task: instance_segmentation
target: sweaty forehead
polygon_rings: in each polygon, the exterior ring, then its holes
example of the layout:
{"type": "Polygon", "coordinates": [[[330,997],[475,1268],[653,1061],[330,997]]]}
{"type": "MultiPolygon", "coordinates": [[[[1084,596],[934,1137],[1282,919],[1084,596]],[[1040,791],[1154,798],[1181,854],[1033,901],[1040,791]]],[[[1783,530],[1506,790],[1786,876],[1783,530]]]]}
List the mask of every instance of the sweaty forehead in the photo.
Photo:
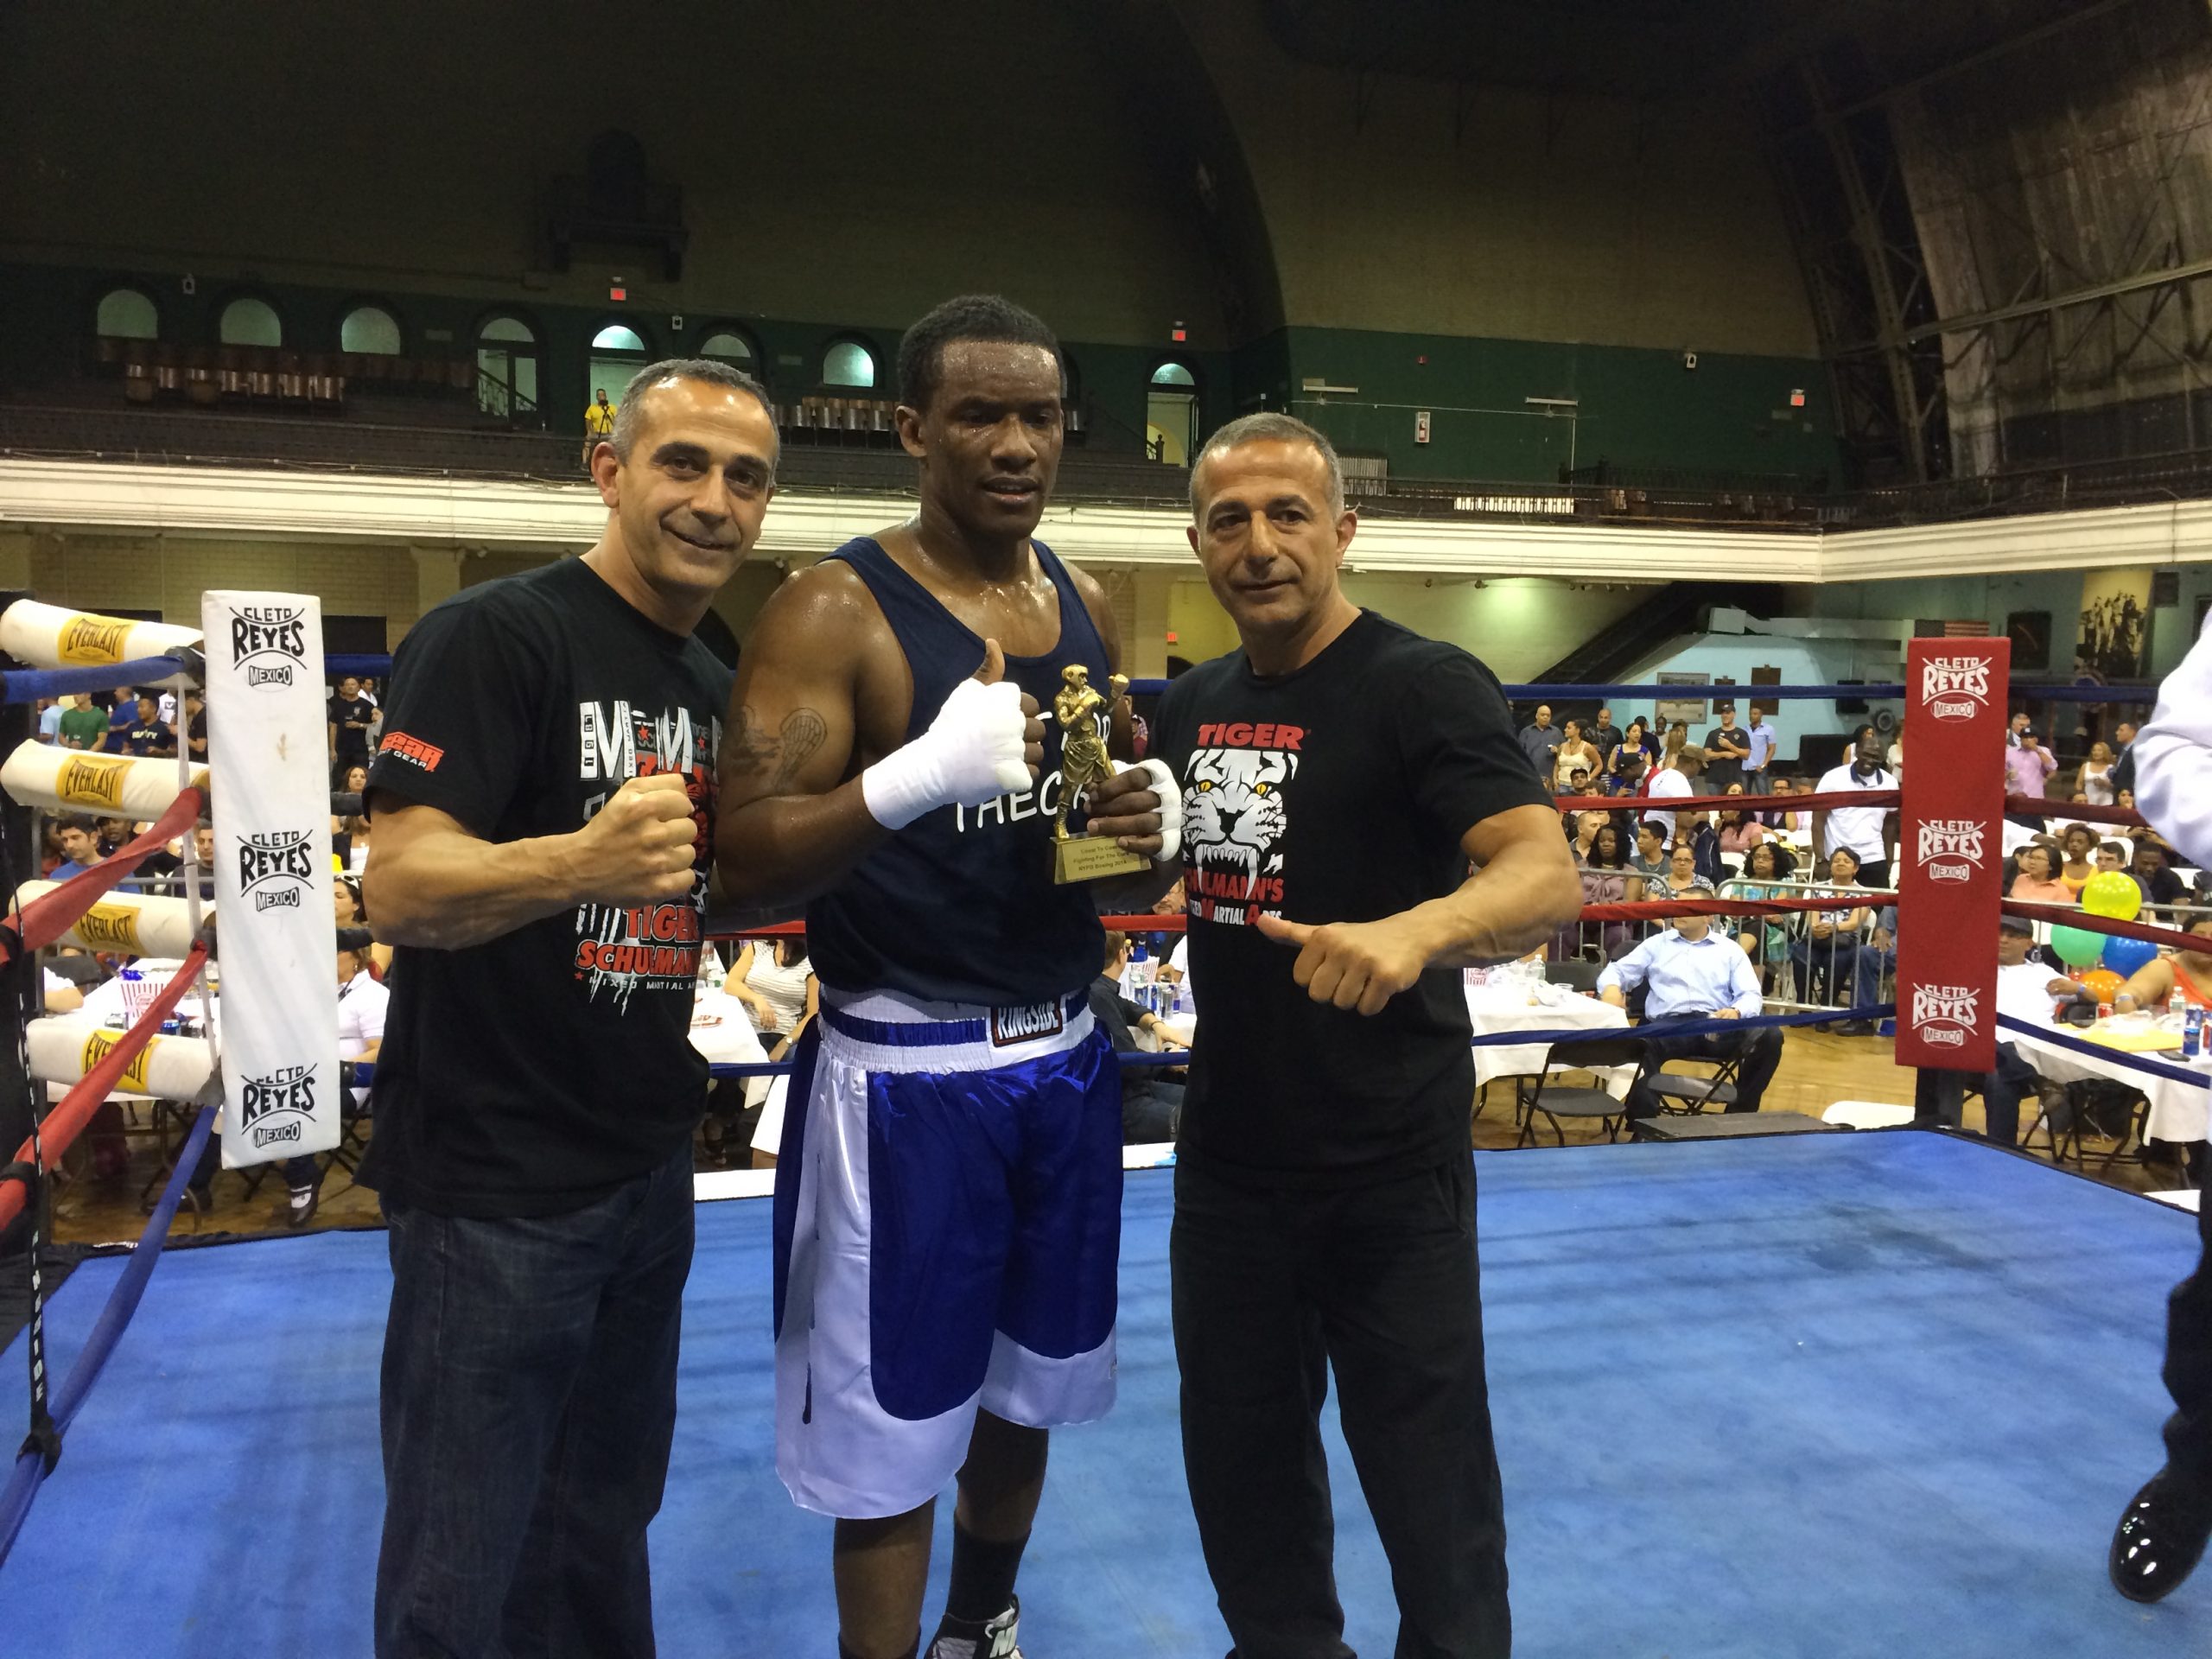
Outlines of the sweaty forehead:
{"type": "Polygon", "coordinates": [[[770,455],[777,446],[772,424],[758,398],[741,388],[673,378],[656,383],[639,395],[645,399],[636,448],[649,454],[656,448],[675,442],[694,444],[719,457],[740,453],[770,455]]]}
{"type": "Polygon", "coordinates": [[[945,403],[967,398],[1009,403],[1059,398],[1061,382],[1059,367],[1052,353],[1042,346],[1026,342],[964,340],[950,342],[940,349],[933,402],[945,403]]]}

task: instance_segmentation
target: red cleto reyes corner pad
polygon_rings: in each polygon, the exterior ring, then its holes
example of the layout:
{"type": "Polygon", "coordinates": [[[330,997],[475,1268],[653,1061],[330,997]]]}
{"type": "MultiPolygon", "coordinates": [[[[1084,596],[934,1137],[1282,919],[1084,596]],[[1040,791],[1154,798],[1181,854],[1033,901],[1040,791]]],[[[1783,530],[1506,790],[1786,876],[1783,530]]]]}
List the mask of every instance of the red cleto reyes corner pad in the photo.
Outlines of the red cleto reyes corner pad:
{"type": "Polygon", "coordinates": [[[1997,941],[2000,900],[2009,640],[1924,639],[1910,642],[1906,687],[1906,739],[1896,882],[1900,906],[1896,982],[1897,1010],[1897,1063],[1911,1066],[1988,1071],[1995,1066],[1997,941]]]}

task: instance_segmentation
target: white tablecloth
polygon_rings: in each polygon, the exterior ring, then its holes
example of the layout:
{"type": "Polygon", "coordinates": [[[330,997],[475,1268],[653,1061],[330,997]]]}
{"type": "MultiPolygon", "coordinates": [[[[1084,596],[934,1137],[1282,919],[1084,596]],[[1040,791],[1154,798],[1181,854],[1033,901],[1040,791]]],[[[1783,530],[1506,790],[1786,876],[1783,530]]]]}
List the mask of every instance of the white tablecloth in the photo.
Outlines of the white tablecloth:
{"type": "MultiPolygon", "coordinates": [[[[1532,1002],[1528,989],[1471,984],[1465,988],[1474,1035],[1516,1030],[1586,1030],[1596,1034],[1626,1031],[1627,1014],[1592,997],[1566,992],[1555,986],[1543,986],[1535,994],[1544,1001],[1532,1002]]],[[[1547,1046],[1477,1046],[1473,1050],[1478,1088],[1497,1077],[1535,1075],[1542,1070],[1547,1046]]],[[[1624,1096],[1636,1074],[1635,1066],[1607,1068],[1601,1077],[1605,1088],[1617,1098],[1624,1096]]]]}
{"type": "Polygon", "coordinates": [[[751,1009],[740,1000],[723,992],[702,988],[696,998],[689,1035],[692,1046],[712,1064],[764,1063],[767,1058],[751,1009]]]}
{"type": "Polygon", "coordinates": [[[2212,1063],[2183,1061],[2177,1051],[2141,1056],[2203,1076],[2204,1084],[2193,1084],[2129,1065],[2133,1057],[2115,1049],[2109,1058],[2040,1039],[2007,1027],[2000,1028],[1999,1040],[2013,1042],[2023,1058],[2043,1077],[2058,1083],[2103,1078],[2120,1081],[2140,1089],[2150,1104],[2144,1133],[2146,1139],[2186,1144],[2207,1139],[2208,1102],[2212,1100],[2212,1063]]]}

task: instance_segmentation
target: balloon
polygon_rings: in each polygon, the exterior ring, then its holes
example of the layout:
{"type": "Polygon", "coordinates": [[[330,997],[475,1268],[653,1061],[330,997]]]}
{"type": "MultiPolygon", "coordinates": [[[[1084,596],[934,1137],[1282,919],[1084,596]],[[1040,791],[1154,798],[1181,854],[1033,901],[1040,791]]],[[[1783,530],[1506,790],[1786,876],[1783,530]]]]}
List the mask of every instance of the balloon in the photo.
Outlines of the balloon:
{"type": "Polygon", "coordinates": [[[2107,944],[2107,936],[2062,925],[2052,927],[2050,945],[2063,961],[2071,967],[2085,968],[2100,961],[2107,944]]]}
{"type": "Polygon", "coordinates": [[[2125,982],[2119,974],[2110,969],[2100,968],[2085,973],[2081,977],[2081,982],[2098,1003],[2109,1003],[2114,1001],[2125,982]]]}
{"type": "Polygon", "coordinates": [[[2157,957],[2158,948],[2147,941],[2114,937],[2107,939],[2102,958],[2104,967],[2128,978],[2157,957]]]}
{"type": "Polygon", "coordinates": [[[2133,920],[2141,907],[2142,891],[2133,878],[2122,871],[2101,871],[2091,876],[2083,887],[2081,896],[2082,907],[2088,914],[2122,920],[2133,920]]]}

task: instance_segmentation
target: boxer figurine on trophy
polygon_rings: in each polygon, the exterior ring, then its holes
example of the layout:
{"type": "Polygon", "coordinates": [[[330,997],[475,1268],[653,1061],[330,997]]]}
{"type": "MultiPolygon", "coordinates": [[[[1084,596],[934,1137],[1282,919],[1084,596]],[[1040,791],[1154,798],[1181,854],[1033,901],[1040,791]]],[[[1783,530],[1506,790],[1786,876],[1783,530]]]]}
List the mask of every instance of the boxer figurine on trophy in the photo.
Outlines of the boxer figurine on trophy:
{"type": "Polygon", "coordinates": [[[1069,834],[1065,822],[1071,807],[1090,789],[1113,775],[1115,768],[1106,747],[1114,709],[1127,693],[1128,678],[1116,673],[1109,680],[1110,696],[1103,696],[1089,683],[1087,667],[1071,664],[1063,670],[1063,686],[1054,697],[1053,712],[1062,733],[1059,797],[1053,825],[1056,882],[1063,884],[1134,873],[1149,868],[1150,861],[1121,849],[1112,839],[1069,834]]]}

